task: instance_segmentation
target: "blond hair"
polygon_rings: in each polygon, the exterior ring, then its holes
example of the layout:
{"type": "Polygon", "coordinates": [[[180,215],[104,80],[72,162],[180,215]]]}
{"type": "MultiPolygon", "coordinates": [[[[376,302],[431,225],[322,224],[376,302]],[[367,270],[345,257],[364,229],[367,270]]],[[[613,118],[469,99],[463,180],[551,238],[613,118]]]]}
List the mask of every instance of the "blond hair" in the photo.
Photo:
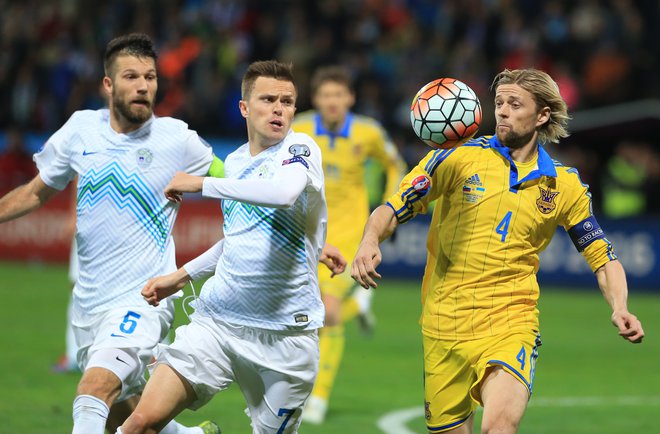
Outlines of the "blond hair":
{"type": "Polygon", "coordinates": [[[515,84],[532,94],[538,111],[548,106],[550,109],[550,116],[549,121],[539,127],[539,141],[543,143],[557,143],[562,138],[568,137],[567,123],[570,118],[568,112],[566,103],[560,94],[558,85],[546,72],[539,70],[530,68],[513,70],[506,69],[498,74],[494,79],[491,88],[496,91],[498,86],[505,84],[515,84]]]}

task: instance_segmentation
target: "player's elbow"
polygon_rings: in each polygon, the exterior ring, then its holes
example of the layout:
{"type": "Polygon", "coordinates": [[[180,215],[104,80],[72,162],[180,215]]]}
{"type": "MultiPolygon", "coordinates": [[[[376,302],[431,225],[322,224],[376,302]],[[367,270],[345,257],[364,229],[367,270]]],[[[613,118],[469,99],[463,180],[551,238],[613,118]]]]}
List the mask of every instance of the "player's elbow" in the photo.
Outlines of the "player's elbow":
{"type": "Polygon", "coordinates": [[[272,206],[274,208],[288,208],[292,207],[295,203],[299,195],[295,194],[284,194],[286,195],[282,195],[275,200],[272,206]]]}

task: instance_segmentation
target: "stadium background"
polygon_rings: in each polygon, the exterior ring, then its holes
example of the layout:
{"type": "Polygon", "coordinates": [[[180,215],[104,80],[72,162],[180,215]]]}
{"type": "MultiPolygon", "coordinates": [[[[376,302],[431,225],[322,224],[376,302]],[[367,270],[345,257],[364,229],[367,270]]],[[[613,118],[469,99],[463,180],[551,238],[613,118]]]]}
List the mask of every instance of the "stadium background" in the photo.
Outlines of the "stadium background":
{"type": "MultiPolygon", "coordinates": [[[[545,343],[539,361],[536,395],[520,432],[660,432],[657,364],[660,348],[653,333],[659,329],[660,253],[660,161],[658,144],[660,129],[660,6],[656,0],[548,0],[373,0],[267,1],[197,0],[179,1],[129,0],[88,2],[71,0],[53,2],[0,0],[0,188],[3,192],[33,176],[31,156],[74,110],[101,107],[102,51],[114,35],[135,30],[153,35],[160,54],[157,114],[182,118],[210,142],[221,157],[245,141],[243,120],[236,109],[241,75],[250,61],[271,58],[293,61],[300,94],[299,110],[309,109],[308,82],[315,67],[335,62],[348,66],[356,79],[357,111],[380,119],[410,165],[429,149],[414,138],[407,113],[412,96],[427,81],[449,75],[468,83],[479,94],[486,116],[479,133],[490,134],[493,124],[490,79],[503,68],[536,66],[554,75],[574,117],[570,125],[572,136],[549,150],[554,157],[579,169],[583,180],[591,185],[596,210],[628,273],[631,290],[631,309],[643,319],[648,338],[642,346],[623,345],[608,324],[608,312],[590,272],[561,230],[542,258],[542,329],[545,343]]],[[[5,306],[4,357],[0,358],[0,433],[46,433],[67,432],[76,377],[51,375],[49,367],[62,350],[65,306],[69,287],[66,276],[69,240],[65,232],[71,198],[63,193],[43,210],[0,227],[0,290],[5,306]]],[[[427,219],[422,217],[400,229],[393,242],[385,244],[384,285],[374,303],[380,324],[372,340],[350,335],[345,361],[326,426],[302,428],[301,432],[388,433],[376,424],[388,413],[421,405],[421,347],[416,323],[419,307],[417,288],[422,270],[427,219]]],[[[218,224],[215,204],[193,199],[184,206],[175,231],[181,261],[197,253],[214,240],[218,224]]],[[[238,390],[219,395],[201,414],[221,421],[227,432],[248,432],[238,390]]],[[[423,418],[413,410],[405,429],[390,420],[384,421],[399,433],[423,432],[423,418]]],[[[376,193],[380,182],[376,166],[370,176],[376,193]]],[[[197,421],[202,416],[187,412],[183,420],[197,421]]]]}

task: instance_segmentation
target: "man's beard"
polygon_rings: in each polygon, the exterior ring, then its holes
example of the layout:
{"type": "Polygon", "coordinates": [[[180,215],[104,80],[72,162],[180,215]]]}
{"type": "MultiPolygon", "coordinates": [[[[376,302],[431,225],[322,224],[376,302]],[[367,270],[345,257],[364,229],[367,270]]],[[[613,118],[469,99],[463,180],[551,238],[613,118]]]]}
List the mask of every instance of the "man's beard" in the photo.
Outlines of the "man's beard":
{"type": "Polygon", "coordinates": [[[519,149],[528,144],[535,134],[534,130],[528,133],[522,135],[510,129],[507,133],[502,134],[496,133],[497,138],[501,144],[506,146],[511,149],[519,149]]]}
{"type": "Polygon", "coordinates": [[[146,110],[142,110],[132,111],[130,107],[130,103],[126,103],[118,98],[113,96],[113,106],[115,113],[123,117],[130,123],[134,125],[138,125],[142,124],[148,120],[152,115],[151,104],[145,106],[146,110]]]}

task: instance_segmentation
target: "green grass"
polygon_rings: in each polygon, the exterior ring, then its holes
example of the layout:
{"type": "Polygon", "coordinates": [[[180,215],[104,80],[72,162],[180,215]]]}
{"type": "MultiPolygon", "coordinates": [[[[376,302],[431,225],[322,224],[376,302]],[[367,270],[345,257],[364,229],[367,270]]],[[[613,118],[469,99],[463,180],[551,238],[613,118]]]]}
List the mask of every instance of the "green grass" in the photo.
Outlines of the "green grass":
{"type": "MultiPolygon", "coordinates": [[[[631,432],[660,432],[660,374],[660,344],[656,338],[660,329],[660,295],[645,293],[632,293],[629,308],[643,320],[647,337],[642,345],[631,345],[620,339],[609,322],[609,310],[594,283],[593,288],[581,291],[544,288],[541,298],[541,317],[543,344],[538,362],[534,397],[520,429],[521,433],[617,434],[631,432]],[[572,397],[582,399],[572,405],[564,399],[572,397]]],[[[71,432],[71,405],[78,377],[74,375],[57,375],[50,372],[50,366],[62,352],[68,286],[65,267],[0,263],[0,296],[3,301],[3,349],[0,361],[0,433],[52,434],[71,432]]],[[[350,433],[369,434],[381,433],[376,424],[378,419],[390,411],[422,406],[422,350],[417,321],[419,306],[417,282],[388,281],[382,284],[374,300],[378,326],[373,339],[362,338],[352,323],[348,327],[347,346],[341,372],[338,377],[326,423],[321,427],[303,425],[299,431],[304,434],[350,433]]],[[[176,419],[188,425],[206,419],[214,419],[222,425],[225,434],[250,432],[248,417],[243,414],[244,401],[237,387],[232,387],[197,412],[186,411],[176,419]]],[[[408,432],[425,433],[423,417],[406,422],[408,432]]],[[[179,312],[178,322],[186,318],[179,312]]]]}

